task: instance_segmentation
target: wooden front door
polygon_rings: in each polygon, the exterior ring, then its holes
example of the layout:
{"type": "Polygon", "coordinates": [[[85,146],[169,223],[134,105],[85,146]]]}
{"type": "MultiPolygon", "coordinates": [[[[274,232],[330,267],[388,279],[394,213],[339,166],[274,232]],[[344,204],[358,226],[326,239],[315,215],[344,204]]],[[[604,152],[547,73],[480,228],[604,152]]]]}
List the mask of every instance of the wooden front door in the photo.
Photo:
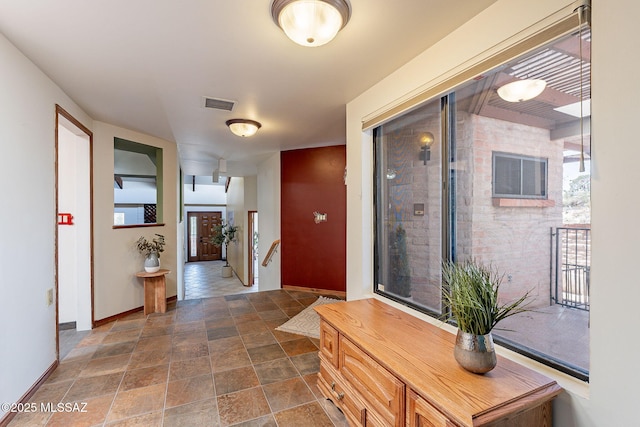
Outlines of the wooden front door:
{"type": "Polygon", "coordinates": [[[210,243],[211,238],[213,235],[213,228],[221,223],[222,217],[221,212],[188,212],[188,262],[198,261],[221,260],[221,247],[210,243]]]}

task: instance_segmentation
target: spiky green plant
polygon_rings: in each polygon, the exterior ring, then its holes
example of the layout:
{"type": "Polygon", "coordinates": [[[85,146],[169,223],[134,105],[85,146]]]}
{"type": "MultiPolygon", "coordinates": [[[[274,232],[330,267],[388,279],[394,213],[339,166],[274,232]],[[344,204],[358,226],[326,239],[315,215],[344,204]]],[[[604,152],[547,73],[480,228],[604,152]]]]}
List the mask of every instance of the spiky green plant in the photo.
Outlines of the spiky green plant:
{"type": "Polygon", "coordinates": [[[456,321],[460,330],[477,335],[486,335],[502,320],[513,315],[527,311],[527,307],[531,301],[527,299],[531,291],[526,292],[523,296],[514,301],[500,305],[498,298],[499,290],[503,277],[493,268],[472,260],[459,263],[447,261],[443,262],[443,295],[445,303],[449,308],[453,317],[456,321]]]}

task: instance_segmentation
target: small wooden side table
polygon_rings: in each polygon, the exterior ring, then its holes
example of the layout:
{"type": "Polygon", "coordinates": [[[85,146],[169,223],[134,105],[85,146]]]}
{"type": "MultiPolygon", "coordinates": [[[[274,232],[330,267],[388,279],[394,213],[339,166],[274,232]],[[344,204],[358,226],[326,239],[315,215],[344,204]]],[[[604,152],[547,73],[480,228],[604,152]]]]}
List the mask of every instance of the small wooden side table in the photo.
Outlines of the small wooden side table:
{"type": "Polygon", "coordinates": [[[153,273],[141,272],[136,273],[136,276],[144,279],[144,315],[157,312],[164,313],[166,312],[166,286],[165,275],[171,271],[163,268],[158,271],[153,273]]]}

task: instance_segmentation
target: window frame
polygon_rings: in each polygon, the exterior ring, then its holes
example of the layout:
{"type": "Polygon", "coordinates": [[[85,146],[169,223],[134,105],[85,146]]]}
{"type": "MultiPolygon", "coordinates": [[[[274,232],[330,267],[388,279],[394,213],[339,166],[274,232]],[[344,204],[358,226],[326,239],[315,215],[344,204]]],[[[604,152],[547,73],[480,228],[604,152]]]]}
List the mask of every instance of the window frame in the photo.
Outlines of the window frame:
{"type": "Polygon", "coordinates": [[[129,203],[116,203],[114,194],[113,213],[114,217],[112,227],[114,229],[119,229],[160,226],[164,226],[163,215],[163,202],[164,198],[163,173],[163,148],[121,138],[113,137],[114,163],[114,180],[116,175],[115,152],[118,150],[125,152],[140,154],[146,155],[155,159],[155,166],[156,170],[155,177],[155,203],[145,203],[144,201],[129,203]],[[141,210],[144,215],[144,204],[155,205],[155,222],[140,222],[124,224],[115,224],[115,213],[118,208],[133,208],[141,210]]]}
{"type": "MultiPolygon", "coordinates": [[[[373,276],[374,282],[372,287],[374,293],[427,315],[456,326],[444,303],[441,308],[442,313],[435,312],[429,308],[380,289],[381,279],[380,263],[386,262],[379,259],[381,255],[380,250],[379,221],[384,220],[379,217],[379,205],[387,203],[380,199],[378,184],[380,177],[385,175],[384,162],[380,163],[381,155],[378,151],[377,136],[380,126],[426,104],[439,98],[442,108],[441,145],[440,160],[442,164],[442,191],[440,200],[442,232],[441,236],[442,260],[457,260],[455,238],[456,228],[453,224],[456,207],[456,169],[451,167],[456,141],[456,91],[459,89],[457,85],[448,92],[442,92],[420,102],[402,111],[395,110],[396,114],[389,116],[390,110],[380,116],[374,118],[363,124],[363,129],[367,128],[372,131],[373,141],[373,195],[373,276]]],[[[533,201],[510,206],[553,206],[549,192],[549,158],[503,152],[496,150],[491,153],[491,196],[496,199],[528,199],[533,201]],[[528,195],[496,194],[494,190],[495,152],[524,160],[532,160],[544,164],[544,195],[528,195]]],[[[510,350],[585,382],[589,382],[589,370],[575,365],[569,360],[561,359],[505,337],[494,336],[495,342],[510,350]]],[[[570,31],[548,39],[536,47],[552,43],[562,37],[578,31],[577,27],[570,31]]],[[[521,52],[508,60],[516,59],[528,52],[521,52]]],[[[431,161],[439,161],[432,157],[431,161]]],[[[441,287],[442,292],[447,290],[441,287]]],[[[522,182],[522,169],[520,173],[522,182]]],[[[460,86],[467,82],[461,82],[460,86]]]]}
{"type": "Polygon", "coordinates": [[[513,153],[510,153],[498,151],[492,151],[492,198],[519,199],[548,200],[548,158],[531,156],[513,153]],[[519,180],[519,186],[520,190],[518,194],[512,193],[499,193],[496,191],[498,174],[496,172],[496,164],[497,158],[515,159],[520,161],[519,180]],[[524,161],[538,162],[536,163],[544,165],[544,178],[543,193],[539,195],[537,194],[523,194],[525,186],[524,161]]]}
{"type": "MultiPolygon", "coordinates": [[[[455,106],[456,100],[455,91],[440,97],[442,126],[441,133],[442,191],[440,201],[442,216],[441,248],[443,260],[457,260],[455,238],[456,228],[453,224],[455,220],[456,175],[451,166],[456,141],[455,120],[455,106]]],[[[373,293],[432,317],[456,326],[455,322],[446,304],[441,304],[441,313],[384,290],[384,285],[381,281],[379,250],[381,246],[379,239],[379,219],[378,208],[380,203],[379,194],[378,175],[385,171],[379,170],[379,160],[381,159],[377,141],[380,126],[376,126],[373,130],[373,223],[374,227],[373,242],[373,293]]],[[[519,354],[583,381],[589,382],[589,372],[574,366],[568,361],[564,361],[535,349],[501,336],[494,335],[495,343],[519,354]]],[[[545,190],[548,194],[548,158],[522,155],[513,156],[529,159],[545,159],[545,190]]],[[[440,292],[447,291],[443,283],[440,292]]]]}
{"type": "MultiPolygon", "coordinates": [[[[379,234],[381,227],[378,208],[380,191],[377,170],[378,161],[382,162],[382,153],[377,143],[381,124],[372,129],[373,145],[373,209],[372,213],[374,230],[373,237],[373,274],[374,284],[373,289],[374,293],[436,318],[449,318],[448,308],[441,301],[440,312],[423,305],[418,305],[409,300],[388,291],[381,275],[381,267],[378,255],[380,248],[383,247],[379,234]]],[[[432,156],[430,162],[440,162],[442,167],[440,179],[446,180],[449,174],[444,166],[449,164],[446,160],[448,157],[449,143],[446,139],[452,131],[449,125],[450,117],[448,97],[455,97],[454,93],[447,96],[439,97],[440,130],[442,139],[440,148],[442,157],[438,156],[432,156]]],[[[444,222],[441,231],[441,254],[443,258],[448,256],[451,245],[447,243],[450,239],[450,232],[444,222]]],[[[442,217],[448,217],[448,208],[443,202],[447,191],[443,188],[440,197],[440,205],[442,217]]],[[[436,98],[418,105],[416,109],[436,101],[436,98]]]]}

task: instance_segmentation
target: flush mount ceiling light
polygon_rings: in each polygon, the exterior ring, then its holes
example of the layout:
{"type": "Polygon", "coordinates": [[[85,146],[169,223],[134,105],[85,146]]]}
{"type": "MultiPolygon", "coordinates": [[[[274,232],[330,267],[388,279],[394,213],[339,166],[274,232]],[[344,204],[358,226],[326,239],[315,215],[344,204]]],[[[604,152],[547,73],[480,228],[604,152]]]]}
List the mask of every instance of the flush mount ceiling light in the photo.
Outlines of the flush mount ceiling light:
{"type": "Polygon", "coordinates": [[[254,135],[261,126],[259,122],[253,120],[243,119],[233,119],[226,121],[227,125],[233,134],[243,137],[248,137],[254,135]]]}
{"type": "Polygon", "coordinates": [[[542,93],[546,86],[546,81],[539,79],[527,79],[523,80],[518,80],[504,85],[498,88],[497,92],[500,97],[506,101],[511,102],[523,102],[534,98],[542,93]]]}
{"type": "Polygon", "coordinates": [[[285,33],[294,42],[303,46],[314,47],[323,45],[331,41],[346,24],[350,18],[351,8],[347,0],[274,0],[271,7],[272,17],[276,23],[285,33]]]}

